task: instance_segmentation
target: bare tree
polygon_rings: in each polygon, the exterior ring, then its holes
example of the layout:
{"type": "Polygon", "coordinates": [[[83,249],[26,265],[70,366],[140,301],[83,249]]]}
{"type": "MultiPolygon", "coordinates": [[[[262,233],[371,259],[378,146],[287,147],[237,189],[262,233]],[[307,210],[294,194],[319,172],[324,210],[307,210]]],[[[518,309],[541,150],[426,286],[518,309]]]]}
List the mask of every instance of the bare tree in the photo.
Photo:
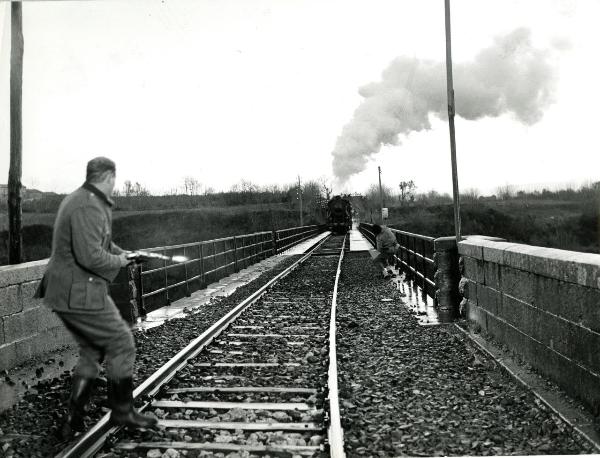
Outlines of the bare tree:
{"type": "Polygon", "coordinates": [[[134,190],[134,195],[137,196],[149,196],[150,194],[150,192],[143,186],[138,182],[136,182],[133,188],[134,190]]]}
{"type": "MultiPolygon", "coordinates": [[[[380,185],[374,184],[370,186],[365,194],[365,200],[366,206],[369,210],[373,210],[375,212],[380,212],[380,206],[381,202],[379,186],[380,185]]],[[[382,188],[382,193],[384,202],[391,202],[392,200],[393,192],[391,188],[387,186],[383,185],[382,188]]]]}
{"type": "Polygon", "coordinates": [[[199,193],[201,188],[201,185],[199,181],[195,178],[191,176],[188,176],[184,177],[184,193],[191,196],[200,194],[199,193]]]}
{"type": "Polygon", "coordinates": [[[132,182],[129,180],[125,180],[124,184],[123,191],[124,196],[129,196],[133,195],[134,190],[132,182]]]}
{"type": "Polygon", "coordinates": [[[322,193],[322,186],[319,182],[310,180],[304,183],[302,188],[303,198],[303,203],[307,211],[316,213],[327,204],[324,200],[324,196],[322,193]]]}
{"type": "Polygon", "coordinates": [[[496,194],[498,198],[498,199],[505,200],[515,196],[515,192],[514,188],[512,185],[506,184],[502,186],[497,187],[496,194]]]}
{"type": "Polygon", "coordinates": [[[414,201],[416,186],[413,180],[408,181],[402,181],[399,183],[400,193],[400,201],[402,205],[409,201],[414,201]]]}
{"type": "Polygon", "coordinates": [[[331,198],[333,188],[331,184],[330,180],[325,177],[320,177],[318,181],[319,184],[321,188],[322,193],[324,194],[324,197],[328,202],[331,198]]]}
{"type": "Polygon", "coordinates": [[[476,188],[468,188],[462,193],[461,194],[461,199],[465,201],[466,202],[477,202],[480,195],[479,190],[476,188]]]}
{"type": "Polygon", "coordinates": [[[240,182],[240,188],[242,193],[255,193],[259,190],[258,186],[254,184],[250,181],[243,178],[240,182]]]}
{"type": "Polygon", "coordinates": [[[142,185],[138,181],[134,184],[129,180],[125,180],[123,188],[123,196],[129,197],[130,196],[151,196],[150,192],[142,185]]]}

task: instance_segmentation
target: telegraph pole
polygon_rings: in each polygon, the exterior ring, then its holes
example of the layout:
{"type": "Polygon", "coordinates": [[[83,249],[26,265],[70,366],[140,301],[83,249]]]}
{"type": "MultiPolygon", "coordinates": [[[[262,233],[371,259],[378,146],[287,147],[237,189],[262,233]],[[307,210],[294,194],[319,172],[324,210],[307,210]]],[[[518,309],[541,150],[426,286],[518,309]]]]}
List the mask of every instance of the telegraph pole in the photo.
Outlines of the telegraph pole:
{"type": "Polygon", "coordinates": [[[460,200],[459,194],[456,152],[454,116],[455,112],[452,67],[451,44],[450,2],[450,0],[445,0],[445,22],[446,44],[446,60],[447,82],[448,115],[449,121],[450,141],[453,188],[454,214],[455,235],[457,243],[461,240],[460,200]]]}
{"type": "Polygon", "coordinates": [[[9,238],[9,249],[8,264],[17,264],[22,262],[22,210],[21,206],[22,200],[21,192],[22,160],[22,82],[24,43],[22,28],[22,2],[11,2],[11,46],[10,69],[10,159],[8,183],[8,196],[9,238]]]}
{"type": "Polygon", "coordinates": [[[300,226],[303,226],[303,206],[302,197],[301,180],[299,175],[298,177],[298,194],[299,198],[300,218],[300,226]]]}
{"type": "Polygon", "coordinates": [[[379,183],[380,203],[380,210],[381,224],[383,224],[383,208],[384,206],[382,189],[381,180],[381,167],[379,166],[378,165],[379,183]]]}

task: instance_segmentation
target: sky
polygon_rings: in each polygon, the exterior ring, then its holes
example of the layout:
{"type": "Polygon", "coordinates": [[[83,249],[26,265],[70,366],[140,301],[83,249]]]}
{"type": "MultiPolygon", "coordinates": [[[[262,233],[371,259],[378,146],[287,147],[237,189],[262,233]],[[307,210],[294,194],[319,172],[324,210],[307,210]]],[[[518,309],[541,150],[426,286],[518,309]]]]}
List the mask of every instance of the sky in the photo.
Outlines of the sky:
{"type": "MultiPolygon", "coordinates": [[[[117,162],[117,187],[127,180],[138,182],[156,194],[182,188],[184,177],[195,177],[203,186],[225,191],[242,179],[262,186],[323,178],[333,184],[335,192],[363,192],[378,179],[377,166],[381,167],[383,184],[397,190],[399,181],[414,180],[419,191],[451,192],[452,183],[446,106],[444,0],[200,0],[72,1],[28,1],[23,4],[25,46],[23,96],[23,185],[45,191],[70,192],[83,182],[87,160],[103,154],[117,162]]],[[[507,184],[525,188],[566,185],[600,180],[600,140],[597,129],[600,34],[596,20],[600,15],[600,0],[452,0],[452,50],[457,114],[456,137],[460,190],[475,189],[486,195],[507,184]]],[[[0,183],[7,183],[9,162],[9,88],[10,18],[8,2],[0,2],[0,183]]]]}

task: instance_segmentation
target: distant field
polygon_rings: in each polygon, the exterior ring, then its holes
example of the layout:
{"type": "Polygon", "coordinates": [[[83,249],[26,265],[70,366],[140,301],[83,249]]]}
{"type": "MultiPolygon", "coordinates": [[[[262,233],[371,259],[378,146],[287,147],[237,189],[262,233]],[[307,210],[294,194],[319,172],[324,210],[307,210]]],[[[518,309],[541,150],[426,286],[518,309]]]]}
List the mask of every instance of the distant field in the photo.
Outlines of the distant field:
{"type": "MultiPolygon", "coordinates": [[[[503,237],[513,242],[578,251],[600,253],[600,201],[596,198],[573,200],[512,198],[504,201],[464,201],[461,206],[462,233],[503,237]]],[[[276,203],[166,210],[114,211],[113,233],[115,242],[126,248],[138,249],[192,242],[239,234],[298,226],[298,210],[292,210],[287,204],[276,203]]],[[[389,225],[403,230],[436,237],[454,235],[452,204],[426,205],[416,204],[402,207],[391,207],[389,225]]],[[[50,254],[51,236],[55,213],[30,213],[23,213],[25,260],[45,259],[50,254]]],[[[7,263],[7,214],[0,214],[0,265],[7,263]]],[[[304,218],[305,224],[323,223],[322,217],[305,214],[304,218]]]]}
{"type": "MultiPolygon", "coordinates": [[[[502,237],[512,242],[577,251],[600,253],[600,207],[597,200],[560,201],[527,199],[514,199],[506,201],[490,202],[461,203],[461,231],[463,235],[475,234],[502,237]]],[[[442,205],[401,207],[391,209],[389,224],[399,229],[436,237],[454,235],[453,207],[450,203],[442,205]]]]}
{"type": "MultiPolygon", "coordinates": [[[[131,211],[123,211],[117,210],[113,212],[113,216],[114,220],[125,217],[149,214],[162,214],[176,212],[180,214],[203,212],[218,212],[224,214],[234,214],[247,211],[264,211],[270,209],[275,210],[284,208],[283,204],[251,204],[244,205],[221,207],[205,207],[189,209],[155,210],[131,211]]],[[[23,226],[38,225],[44,225],[53,226],[56,215],[55,213],[44,213],[22,212],[23,226]]],[[[8,214],[4,212],[0,214],[0,232],[8,229],[8,214]]]]}
{"type": "MultiPolygon", "coordinates": [[[[113,240],[123,248],[137,249],[193,242],[234,235],[299,226],[299,216],[296,210],[287,209],[282,204],[270,205],[255,204],[240,206],[174,210],[162,210],[114,212],[113,229],[113,240]]],[[[23,213],[24,262],[47,258],[50,254],[52,231],[55,215],[44,213],[23,213]]],[[[0,265],[7,264],[7,232],[5,228],[0,234],[0,265]]],[[[316,224],[323,222],[305,214],[304,219],[305,224],[316,224]]],[[[6,224],[7,216],[2,214],[2,223],[6,224]]]]}
{"type": "MultiPolygon", "coordinates": [[[[53,213],[23,213],[22,216],[24,226],[38,224],[43,225],[47,225],[51,226],[54,224],[55,214],[53,213]]],[[[0,231],[4,231],[8,230],[8,215],[3,212],[0,216],[0,231]]]]}

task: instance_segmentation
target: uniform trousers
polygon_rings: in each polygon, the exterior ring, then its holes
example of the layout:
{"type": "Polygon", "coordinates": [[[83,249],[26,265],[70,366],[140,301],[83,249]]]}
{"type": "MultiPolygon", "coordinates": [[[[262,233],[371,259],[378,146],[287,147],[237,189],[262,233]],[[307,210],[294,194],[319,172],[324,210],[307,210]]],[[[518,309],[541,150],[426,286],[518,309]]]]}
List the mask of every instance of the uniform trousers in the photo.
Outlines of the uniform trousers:
{"type": "Polygon", "coordinates": [[[396,250],[393,249],[389,251],[381,251],[372,261],[383,270],[385,270],[387,266],[394,265],[394,255],[396,254],[396,250]]]}
{"type": "Polygon", "coordinates": [[[96,378],[99,374],[101,362],[106,359],[106,369],[108,380],[118,380],[133,376],[133,371],[136,351],[133,336],[129,326],[126,321],[122,319],[118,310],[111,298],[107,297],[104,309],[96,313],[79,313],[56,311],[66,327],[71,333],[79,346],[79,360],[74,370],[74,374],[86,378],[96,378]]]}

